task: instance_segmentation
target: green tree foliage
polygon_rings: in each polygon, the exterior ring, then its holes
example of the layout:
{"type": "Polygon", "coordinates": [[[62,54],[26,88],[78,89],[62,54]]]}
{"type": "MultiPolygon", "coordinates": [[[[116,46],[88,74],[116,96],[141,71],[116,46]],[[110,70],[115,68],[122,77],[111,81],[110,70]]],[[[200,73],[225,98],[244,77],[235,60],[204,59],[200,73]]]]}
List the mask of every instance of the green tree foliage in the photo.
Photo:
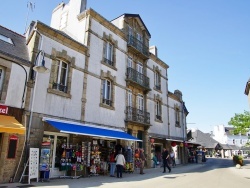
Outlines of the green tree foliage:
{"type": "Polygon", "coordinates": [[[250,112],[245,110],[243,114],[235,114],[235,116],[231,118],[231,119],[228,123],[228,124],[233,126],[234,128],[233,132],[235,135],[240,133],[242,134],[246,134],[247,131],[248,133],[250,126],[250,112]]]}

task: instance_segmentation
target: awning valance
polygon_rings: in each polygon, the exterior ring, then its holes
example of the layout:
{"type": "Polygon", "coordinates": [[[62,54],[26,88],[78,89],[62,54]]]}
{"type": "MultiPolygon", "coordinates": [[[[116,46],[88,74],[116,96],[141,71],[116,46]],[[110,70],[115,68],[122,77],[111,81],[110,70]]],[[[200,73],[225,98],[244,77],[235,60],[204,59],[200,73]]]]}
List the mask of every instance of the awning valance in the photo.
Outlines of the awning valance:
{"type": "Polygon", "coordinates": [[[136,138],[129,134],[121,130],[105,128],[99,126],[95,126],[84,124],[73,122],[63,121],[51,119],[43,118],[44,122],[45,121],[60,131],[60,132],[65,133],[73,134],[90,136],[97,137],[114,139],[118,139],[134,141],[141,141],[140,139],[136,138]]]}
{"type": "Polygon", "coordinates": [[[25,127],[16,120],[15,117],[12,116],[0,115],[0,132],[3,133],[3,132],[6,133],[12,133],[25,134],[25,127]]]}

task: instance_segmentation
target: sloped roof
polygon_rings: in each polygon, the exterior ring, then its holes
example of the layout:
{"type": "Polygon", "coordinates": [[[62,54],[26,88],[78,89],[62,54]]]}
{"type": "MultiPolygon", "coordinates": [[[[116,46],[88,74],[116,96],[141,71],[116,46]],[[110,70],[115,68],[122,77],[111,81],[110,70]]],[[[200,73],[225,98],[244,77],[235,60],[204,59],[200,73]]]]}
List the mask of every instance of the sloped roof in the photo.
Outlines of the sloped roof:
{"type": "Polygon", "coordinates": [[[26,45],[26,40],[25,36],[19,34],[4,27],[0,25],[0,33],[1,35],[10,39],[12,39],[11,40],[13,44],[6,42],[0,39],[0,54],[2,54],[18,60],[25,63],[30,63],[29,60],[28,49],[26,45]]]}
{"type": "Polygon", "coordinates": [[[200,144],[206,148],[210,148],[221,147],[220,144],[220,143],[215,140],[210,136],[212,134],[207,133],[203,133],[203,132],[199,130],[194,130],[196,131],[192,132],[192,136],[193,138],[192,142],[200,143],[200,144]]]}

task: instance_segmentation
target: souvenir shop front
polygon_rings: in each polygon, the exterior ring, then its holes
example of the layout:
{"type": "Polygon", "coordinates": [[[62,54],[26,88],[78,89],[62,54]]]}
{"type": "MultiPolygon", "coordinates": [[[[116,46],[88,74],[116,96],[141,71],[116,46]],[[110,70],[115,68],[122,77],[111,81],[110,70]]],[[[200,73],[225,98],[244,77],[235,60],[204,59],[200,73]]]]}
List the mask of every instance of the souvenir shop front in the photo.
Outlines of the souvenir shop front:
{"type": "Polygon", "coordinates": [[[127,162],[125,170],[132,173],[134,169],[134,160],[136,149],[135,147],[140,140],[125,132],[117,129],[105,128],[98,126],[89,125],[72,122],[61,121],[47,118],[43,118],[44,124],[44,133],[41,147],[40,168],[40,172],[51,178],[59,177],[64,178],[68,177],[75,178],[83,176],[93,176],[101,174],[107,175],[109,171],[109,157],[112,151],[119,152],[117,151],[122,151],[127,162]]]}

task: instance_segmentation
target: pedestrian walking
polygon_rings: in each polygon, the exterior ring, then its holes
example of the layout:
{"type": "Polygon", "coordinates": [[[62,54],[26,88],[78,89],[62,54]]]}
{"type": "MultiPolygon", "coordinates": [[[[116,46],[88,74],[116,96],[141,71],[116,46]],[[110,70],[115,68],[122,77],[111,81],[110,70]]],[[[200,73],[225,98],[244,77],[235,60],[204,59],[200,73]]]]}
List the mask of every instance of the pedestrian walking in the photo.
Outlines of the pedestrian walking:
{"type": "Polygon", "coordinates": [[[175,160],[175,153],[172,149],[170,155],[172,166],[173,167],[177,166],[176,165],[175,160]]]}
{"type": "Polygon", "coordinates": [[[143,171],[145,163],[145,161],[146,157],[145,159],[144,149],[141,149],[140,152],[140,161],[141,159],[140,173],[141,175],[145,174],[143,171]]]}
{"type": "Polygon", "coordinates": [[[114,173],[115,173],[116,164],[115,157],[115,151],[112,151],[110,154],[109,158],[110,170],[110,177],[115,177],[114,173]]]}
{"type": "Polygon", "coordinates": [[[123,167],[125,166],[126,162],[124,157],[121,151],[119,151],[118,154],[115,159],[116,161],[117,176],[117,178],[122,178],[123,167]]]}
{"type": "Polygon", "coordinates": [[[171,170],[171,169],[168,163],[169,157],[169,153],[167,149],[165,147],[164,150],[162,154],[163,164],[163,173],[167,172],[166,171],[166,166],[168,169],[170,174],[171,170]]]}

